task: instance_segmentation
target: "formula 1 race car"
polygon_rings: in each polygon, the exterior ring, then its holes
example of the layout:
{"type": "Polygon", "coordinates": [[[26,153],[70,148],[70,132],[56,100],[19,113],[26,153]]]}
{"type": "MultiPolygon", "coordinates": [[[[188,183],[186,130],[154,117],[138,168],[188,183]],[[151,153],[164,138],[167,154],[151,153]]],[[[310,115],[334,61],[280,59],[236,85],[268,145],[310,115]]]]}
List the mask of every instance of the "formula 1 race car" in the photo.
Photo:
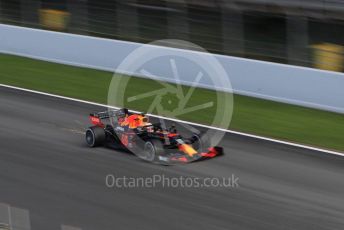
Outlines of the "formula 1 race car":
{"type": "Polygon", "coordinates": [[[133,153],[142,159],[153,162],[165,164],[182,163],[187,163],[199,160],[216,157],[223,152],[221,147],[210,147],[207,143],[207,138],[195,133],[190,138],[185,138],[177,132],[176,128],[173,124],[168,128],[163,128],[161,123],[149,124],[149,117],[142,113],[134,113],[130,112],[126,109],[120,109],[90,114],[90,120],[93,126],[88,128],[85,134],[86,138],[86,142],[89,147],[103,146],[107,146],[125,150],[133,153]]]}

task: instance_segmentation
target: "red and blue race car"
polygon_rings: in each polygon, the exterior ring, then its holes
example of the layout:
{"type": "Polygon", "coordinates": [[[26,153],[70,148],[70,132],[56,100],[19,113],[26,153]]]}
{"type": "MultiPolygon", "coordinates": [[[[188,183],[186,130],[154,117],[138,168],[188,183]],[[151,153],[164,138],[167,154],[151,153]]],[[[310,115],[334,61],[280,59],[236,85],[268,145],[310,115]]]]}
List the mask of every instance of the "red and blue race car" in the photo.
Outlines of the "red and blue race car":
{"type": "Polygon", "coordinates": [[[133,113],[125,109],[111,110],[90,114],[90,120],[93,125],[87,129],[85,134],[86,138],[86,142],[89,147],[103,146],[107,146],[130,151],[142,159],[152,162],[165,164],[182,163],[186,163],[209,158],[213,158],[222,154],[224,150],[220,147],[211,147],[207,145],[208,141],[206,137],[199,134],[193,133],[191,137],[185,138],[177,131],[174,125],[168,128],[163,128],[161,123],[150,123],[148,116],[142,113],[133,113]]]}

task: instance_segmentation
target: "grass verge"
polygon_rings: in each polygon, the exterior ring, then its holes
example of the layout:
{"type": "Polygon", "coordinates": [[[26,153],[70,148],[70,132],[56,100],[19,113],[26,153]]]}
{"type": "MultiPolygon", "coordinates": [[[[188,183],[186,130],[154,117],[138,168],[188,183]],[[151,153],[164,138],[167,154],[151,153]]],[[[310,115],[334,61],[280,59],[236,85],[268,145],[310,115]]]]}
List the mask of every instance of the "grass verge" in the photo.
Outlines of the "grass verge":
{"type": "MultiPolygon", "coordinates": [[[[344,115],[312,109],[248,97],[238,95],[234,95],[234,107],[232,121],[230,127],[233,130],[305,144],[335,150],[344,151],[344,115]]],[[[10,55],[0,54],[0,83],[76,98],[86,100],[102,103],[107,103],[107,98],[108,88],[112,77],[112,73],[108,72],[41,61],[10,55]]],[[[147,79],[132,77],[129,82],[125,97],[128,97],[153,90],[160,87],[158,83],[147,79]]],[[[180,118],[186,120],[206,124],[210,124],[216,105],[201,112],[181,115],[180,118]]],[[[200,104],[210,99],[216,99],[216,92],[204,89],[196,89],[190,101],[190,105],[200,104]]],[[[151,102],[152,98],[148,98],[143,101],[136,101],[126,104],[129,108],[145,111],[151,102]]],[[[114,77],[123,78],[127,76],[118,75],[114,77]]],[[[189,87],[183,87],[185,93],[189,87]]],[[[167,101],[173,101],[172,98],[167,98],[167,101]]]]}

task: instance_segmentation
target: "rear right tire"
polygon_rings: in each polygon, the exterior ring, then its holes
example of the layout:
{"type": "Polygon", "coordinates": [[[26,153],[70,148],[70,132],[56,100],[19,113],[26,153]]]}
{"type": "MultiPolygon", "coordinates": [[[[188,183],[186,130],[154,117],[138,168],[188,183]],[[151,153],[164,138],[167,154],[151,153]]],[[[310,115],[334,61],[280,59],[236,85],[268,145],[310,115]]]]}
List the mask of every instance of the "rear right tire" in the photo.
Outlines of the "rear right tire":
{"type": "Polygon", "coordinates": [[[98,126],[94,126],[87,129],[85,135],[86,142],[89,147],[95,147],[99,146],[104,145],[106,137],[104,129],[98,126]]]}

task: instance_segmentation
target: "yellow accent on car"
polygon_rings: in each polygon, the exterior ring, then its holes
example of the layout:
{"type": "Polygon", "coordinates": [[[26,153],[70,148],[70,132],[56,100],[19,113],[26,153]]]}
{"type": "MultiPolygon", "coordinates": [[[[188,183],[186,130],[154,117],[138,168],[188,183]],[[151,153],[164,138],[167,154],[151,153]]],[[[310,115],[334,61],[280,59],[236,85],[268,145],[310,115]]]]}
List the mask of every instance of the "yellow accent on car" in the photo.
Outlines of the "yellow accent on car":
{"type": "Polygon", "coordinates": [[[182,144],[181,148],[183,152],[189,155],[189,156],[193,156],[193,155],[197,154],[197,151],[191,146],[187,144],[182,144]]]}

